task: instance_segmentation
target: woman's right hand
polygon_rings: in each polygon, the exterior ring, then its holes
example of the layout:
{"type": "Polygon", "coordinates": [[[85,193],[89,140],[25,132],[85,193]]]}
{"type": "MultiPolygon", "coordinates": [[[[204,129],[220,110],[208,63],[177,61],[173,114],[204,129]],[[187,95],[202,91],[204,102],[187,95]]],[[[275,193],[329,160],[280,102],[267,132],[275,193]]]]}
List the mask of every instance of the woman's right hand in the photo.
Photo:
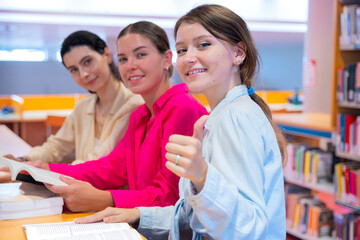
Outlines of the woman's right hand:
{"type": "Polygon", "coordinates": [[[126,222],[130,224],[138,224],[140,219],[140,211],[136,208],[131,209],[121,208],[107,207],[106,209],[92,215],[76,219],[75,218],[75,223],[79,223],[80,224],[96,222],[100,221],[104,221],[105,223],[126,222]]]}

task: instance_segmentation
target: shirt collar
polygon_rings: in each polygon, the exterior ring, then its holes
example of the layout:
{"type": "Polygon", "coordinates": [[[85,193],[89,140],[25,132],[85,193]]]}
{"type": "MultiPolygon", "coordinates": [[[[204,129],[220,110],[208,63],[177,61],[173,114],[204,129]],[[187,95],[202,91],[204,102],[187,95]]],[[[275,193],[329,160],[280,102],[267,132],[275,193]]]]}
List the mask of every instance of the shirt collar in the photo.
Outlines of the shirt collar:
{"type": "Polygon", "coordinates": [[[96,93],[90,93],[92,94],[88,97],[92,97],[91,98],[89,101],[89,103],[86,108],[86,113],[91,115],[95,115],[95,110],[96,102],[98,101],[98,97],[96,93]]]}
{"type": "Polygon", "coordinates": [[[165,92],[153,105],[154,114],[157,114],[168,101],[171,98],[175,95],[176,95],[183,92],[187,93],[189,92],[188,88],[185,83],[181,83],[176,85],[175,85],[165,92]]]}
{"type": "Polygon", "coordinates": [[[242,96],[248,96],[248,94],[247,89],[245,85],[238,85],[230,90],[226,95],[224,99],[212,110],[209,116],[209,118],[205,124],[205,129],[208,130],[210,129],[212,125],[215,120],[216,116],[221,113],[224,108],[229,104],[236,100],[238,98],[242,96]]]}

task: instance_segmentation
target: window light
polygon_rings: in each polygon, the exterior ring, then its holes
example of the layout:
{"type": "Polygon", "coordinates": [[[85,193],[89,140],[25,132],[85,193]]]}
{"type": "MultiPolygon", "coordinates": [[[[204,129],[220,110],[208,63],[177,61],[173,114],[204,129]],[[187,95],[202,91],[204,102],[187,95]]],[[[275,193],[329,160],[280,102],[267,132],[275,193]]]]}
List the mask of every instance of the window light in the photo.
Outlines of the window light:
{"type": "Polygon", "coordinates": [[[47,54],[45,50],[35,49],[1,49],[0,52],[0,61],[30,61],[37,62],[46,61],[47,59],[47,54]]]}

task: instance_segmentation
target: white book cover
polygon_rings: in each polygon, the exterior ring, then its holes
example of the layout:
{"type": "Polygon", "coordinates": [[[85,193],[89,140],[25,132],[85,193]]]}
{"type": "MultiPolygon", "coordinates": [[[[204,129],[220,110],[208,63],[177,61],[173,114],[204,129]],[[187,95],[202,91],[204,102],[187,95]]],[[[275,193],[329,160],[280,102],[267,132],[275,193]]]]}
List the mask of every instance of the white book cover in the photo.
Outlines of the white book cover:
{"type": "Polygon", "coordinates": [[[140,240],[142,239],[139,233],[134,229],[130,228],[129,224],[125,223],[107,223],[101,222],[85,224],[77,224],[73,222],[62,222],[60,223],[36,224],[27,225],[23,225],[28,240],[43,240],[45,239],[50,240],[54,239],[59,240],[79,240],[83,239],[85,240],[92,239],[97,240],[95,239],[120,240],[140,240]]]}
{"type": "Polygon", "coordinates": [[[5,220],[15,219],[28,218],[43,216],[47,216],[52,215],[61,214],[63,210],[63,206],[61,205],[56,205],[58,206],[54,206],[46,208],[29,209],[27,210],[18,211],[0,212],[0,221],[5,220]]]}
{"type": "Polygon", "coordinates": [[[58,195],[54,193],[49,190],[43,185],[28,183],[24,182],[22,183],[1,183],[0,187],[3,194],[0,194],[0,220],[11,219],[15,219],[28,217],[43,216],[57,214],[63,213],[62,212],[64,202],[62,198],[58,195]],[[18,188],[18,192],[16,195],[16,186],[18,188]],[[19,184],[21,184],[20,189],[19,184]]]}

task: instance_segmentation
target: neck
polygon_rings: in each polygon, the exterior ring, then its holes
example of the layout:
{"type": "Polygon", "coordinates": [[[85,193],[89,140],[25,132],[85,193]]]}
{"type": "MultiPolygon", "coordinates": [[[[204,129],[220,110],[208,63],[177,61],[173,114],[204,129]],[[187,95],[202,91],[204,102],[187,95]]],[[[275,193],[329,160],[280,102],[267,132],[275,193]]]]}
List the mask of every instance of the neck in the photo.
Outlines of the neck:
{"type": "Polygon", "coordinates": [[[99,100],[99,105],[104,105],[113,104],[114,100],[116,97],[120,86],[120,82],[115,80],[116,79],[112,79],[108,81],[108,85],[107,83],[103,88],[104,89],[99,90],[97,93],[99,100]]]}
{"type": "Polygon", "coordinates": [[[225,98],[227,93],[233,88],[241,84],[241,80],[239,75],[237,71],[232,77],[230,77],[228,81],[224,80],[220,84],[216,85],[211,88],[205,90],[203,93],[207,99],[209,103],[211,110],[212,110],[225,98]]]}
{"type": "Polygon", "coordinates": [[[171,88],[171,85],[169,79],[164,79],[161,84],[154,89],[152,89],[149,93],[141,94],[142,98],[143,98],[148,109],[150,110],[152,118],[154,116],[153,105],[163,94],[171,88]]]}

